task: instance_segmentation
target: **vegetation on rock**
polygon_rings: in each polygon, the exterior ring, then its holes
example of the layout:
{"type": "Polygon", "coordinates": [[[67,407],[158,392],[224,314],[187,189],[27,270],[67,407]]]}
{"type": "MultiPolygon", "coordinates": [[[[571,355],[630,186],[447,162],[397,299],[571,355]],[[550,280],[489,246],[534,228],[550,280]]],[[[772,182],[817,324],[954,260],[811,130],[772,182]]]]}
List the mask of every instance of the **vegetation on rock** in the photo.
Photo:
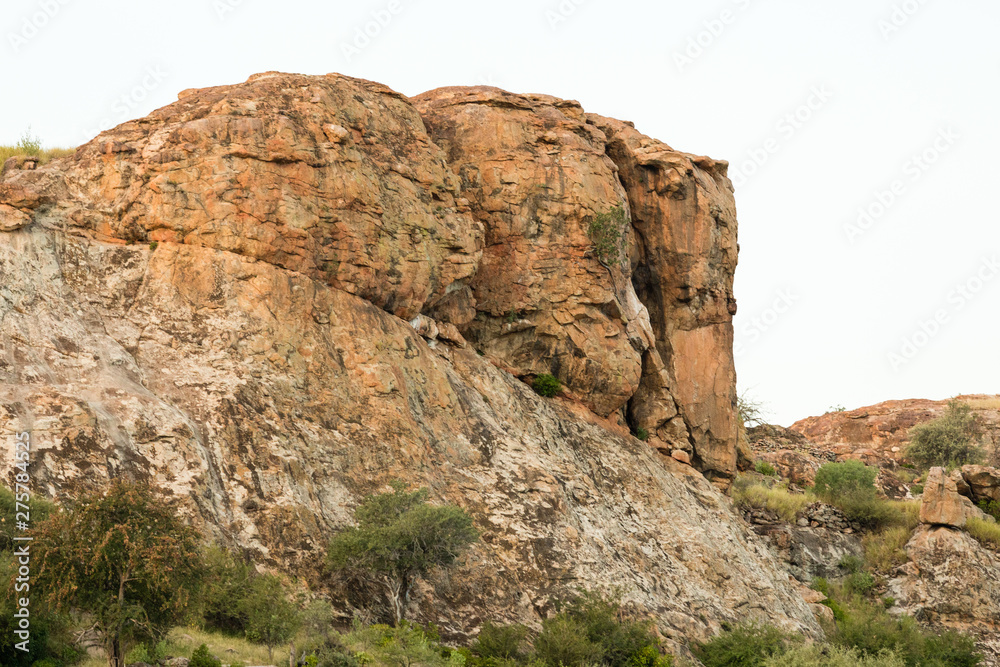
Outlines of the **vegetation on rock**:
{"type": "Polygon", "coordinates": [[[453,505],[433,506],[427,503],[428,489],[407,492],[403,483],[393,482],[393,492],[367,496],[355,511],[356,526],[348,528],[336,535],[330,543],[327,560],[329,567],[382,588],[388,599],[396,625],[402,621],[413,581],[433,568],[451,566],[467,548],[478,539],[478,532],[473,526],[471,518],[463,509],[453,505]]]}
{"type": "Polygon", "coordinates": [[[906,451],[908,457],[918,464],[925,467],[940,466],[960,466],[979,462],[985,457],[979,441],[983,433],[970,404],[955,400],[951,400],[944,415],[927,423],[917,425],[910,430],[910,444],[906,451]]]}
{"type": "Polygon", "coordinates": [[[626,229],[630,222],[627,213],[622,205],[618,205],[606,212],[600,213],[593,218],[588,229],[588,233],[593,245],[595,254],[601,263],[610,266],[625,263],[624,246],[626,229]]]}
{"type": "Polygon", "coordinates": [[[535,392],[544,397],[555,397],[562,389],[562,384],[559,379],[549,374],[539,374],[533,381],[532,386],[535,392]]]}

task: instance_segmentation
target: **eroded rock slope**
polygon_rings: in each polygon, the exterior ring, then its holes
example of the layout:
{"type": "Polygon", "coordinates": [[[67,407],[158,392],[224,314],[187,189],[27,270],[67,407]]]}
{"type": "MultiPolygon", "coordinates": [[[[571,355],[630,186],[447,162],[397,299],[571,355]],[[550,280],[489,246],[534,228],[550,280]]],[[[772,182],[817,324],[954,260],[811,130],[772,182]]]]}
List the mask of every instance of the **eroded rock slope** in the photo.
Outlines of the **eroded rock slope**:
{"type": "Polygon", "coordinates": [[[35,483],[55,495],[122,474],[148,479],[183,500],[193,519],[215,538],[247,548],[267,563],[320,577],[316,566],[331,533],[348,522],[357,499],[395,479],[431,488],[434,499],[467,507],[484,535],[458,573],[434,579],[414,595],[411,613],[456,634],[474,632],[484,618],[536,622],[568,588],[623,586],[626,600],[649,611],[672,641],[708,636],[723,621],[757,616],[814,634],[819,631],[808,607],[720,492],[735,471],[734,377],[731,348],[736,224],[725,164],[681,154],[617,121],[585,115],[576,103],[481,88],[434,91],[412,101],[378,84],[335,75],[313,77],[270,73],[233,86],[183,92],[178,103],[104,133],[68,157],[32,171],[9,167],[0,180],[0,431],[33,431],[35,483]],[[631,213],[615,263],[593,256],[589,222],[617,206],[631,213]],[[554,373],[567,385],[562,397],[542,400],[523,382],[542,372],[554,373]],[[639,426],[650,432],[650,444],[628,435],[639,426]]]}

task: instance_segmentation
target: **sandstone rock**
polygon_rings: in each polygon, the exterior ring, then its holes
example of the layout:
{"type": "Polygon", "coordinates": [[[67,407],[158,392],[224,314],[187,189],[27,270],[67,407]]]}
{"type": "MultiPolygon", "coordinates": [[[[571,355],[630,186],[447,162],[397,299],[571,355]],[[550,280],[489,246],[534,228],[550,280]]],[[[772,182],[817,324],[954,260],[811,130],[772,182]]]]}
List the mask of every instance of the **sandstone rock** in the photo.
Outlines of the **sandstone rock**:
{"type": "MultiPolygon", "coordinates": [[[[466,209],[486,218],[502,238],[505,218],[483,202],[514,205],[522,195],[501,164],[486,174],[467,147],[440,150],[407,100],[380,85],[338,76],[310,77],[269,73],[241,85],[190,92],[169,107],[111,130],[63,160],[3,175],[0,203],[35,212],[36,223],[17,234],[0,235],[0,274],[13,276],[0,303],[0,433],[32,429],[37,492],[64,496],[119,475],[148,480],[181,502],[185,515],[211,537],[249,551],[263,566],[291,571],[320,591],[330,583],[317,566],[331,534],[349,524],[357,501],[396,479],[468,509],[483,536],[455,572],[430,576],[415,592],[406,616],[466,639],[482,618],[538,624],[561,596],[579,587],[623,587],[627,603],[651,615],[671,647],[712,635],[722,623],[756,619],[820,637],[818,624],[763,542],[733,513],[730,502],[703,475],[625,434],[624,419],[603,419],[572,400],[542,400],[523,383],[471,349],[429,344],[408,323],[421,314],[456,326],[470,308],[501,308],[492,290],[505,291],[530,263],[546,286],[521,285],[536,300],[526,326],[495,337],[543,335],[581,348],[586,360],[565,358],[566,368],[590,364],[603,380],[594,407],[626,400],[636,379],[610,380],[597,361],[628,367],[640,355],[664,401],[658,433],[695,442],[692,462],[722,480],[736,457],[732,411],[730,309],[723,307],[735,222],[723,208],[717,218],[699,211],[721,193],[721,167],[698,159],[680,179],[693,199],[658,222],[644,197],[642,227],[658,236],[656,258],[628,249],[644,272],[641,284],[667,299],[661,313],[667,344],[645,335],[641,302],[585,254],[580,203],[600,191],[621,195],[601,154],[601,133],[573,104],[538,98],[519,120],[492,119],[517,132],[536,127],[535,112],[553,121],[538,160],[567,157],[567,167],[540,169],[547,186],[578,176],[586,187],[531,199],[567,237],[543,229],[554,264],[541,263],[532,243],[506,263],[507,283],[497,260],[480,276],[481,224],[466,209]],[[652,289],[674,231],[689,241],[672,257],[704,294],[652,289]],[[337,144],[328,135],[330,123],[350,130],[337,144]],[[721,236],[720,248],[709,244],[709,225],[721,236]],[[477,306],[474,288],[493,303],[477,306]],[[503,192],[476,189],[482,179],[503,192]],[[562,293],[572,306],[549,299],[562,293]]],[[[514,207],[508,221],[539,219],[514,207]]],[[[10,448],[0,450],[0,462],[13,464],[10,448]]]]}
{"type": "Polygon", "coordinates": [[[1000,469],[978,465],[966,465],[961,468],[961,473],[965,481],[970,486],[971,496],[974,501],[1000,502],[1000,469]]]}
{"type": "Polygon", "coordinates": [[[439,329],[437,323],[431,318],[424,315],[419,315],[410,321],[410,324],[419,335],[427,339],[436,339],[439,334],[439,329]]]}
{"type": "Polygon", "coordinates": [[[462,348],[466,347],[467,343],[456,326],[448,322],[438,323],[439,334],[438,332],[438,338],[452,345],[462,348]]]}
{"type": "Polygon", "coordinates": [[[708,475],[726,480],[735,473],[737,429],[734,408],[736,401],[732,317],[737,310],[732,288],[737,256],[737,226],[732,184],[727,176],[727,164],[674,151],[667,145],[638,133],[630,124],[590,114],[586,118],[607,137],[607,152],[619,169],[618,175],[628,193],[635,236],[630,254],[637,297],[648,309],[655,344],[643,353],[643,381],[628,407],[634,421],[657,433],[679,413],[683,418],[695,451],[694,464],[708,475]]]}
{"type": "Polygon", "coordinates": [[[985,518],[983,512],[976,507],[967,496],[960,495],[957,480],[962,479],[960,474],[946,474],[943,468],[935,467],[929,471],[925,485],[920,510],[920,521],[926,524],[951,526],[959,528],[964,526],[969,517],[985,518]]]}
{"type": "Polygon", "coordinates": [[[486,246],[479,270],[470,284],[480,317],[464,326],[464,336],[522,376],[553,374],[603,417],[621,408],[636,391],[642,371],[641,352],[630,340],[629,324],[636,321],[648,331],[648,315],[632,291],[625,251],[632,229],[626,224],[622,227],[620,253],[609,263],[596,258],[588,231],[592,219],[616,206],[627,206],[627,196],[615,173],[615,166],[606,155],[603,136],[588,124],[578,104],[540,95],[516,95],[488,87],[438,89],[413,98],[432,137],[447,153],[451,166],[462,178],[462,196],[469,201],[474,216],[486,226],[486,246]]]}
{"type": "MultiPolygon", "coordinates": [[[[428,138],[419,115],[406,98],[382,85],[338,75],[306,76],[276,73],[237,85],[192,91],[176,103],[105,132],[65,160],[60,176],[74,196],[61,216],[102,240],[171,242],[219,249],[299,272],[363,298],[404,319],[411,319],[474,274],[481,254],[482,228],[470,215],[456,211],[457,178],[446,165],[444,154],[428,138]]],[[[45,177],[42,170],[7,174],[16,182],[0,186],[0,201],[24,208],[4,194],[2,187],[39,184],[45,177]]]]}
{"type": "Polygon", "coordinates": [[[685,464],[690,465],[691,461],[690,455],[686,452],[678,449],[679,450],[673,450],[671,453],[672,458],[685,464]]]}
{"type": "Polygon", "coordinates": [[[0,231],[5,232],[12,232],[23,228],[30,224],[32,220],[31,216],[24,212],[5,204],[0,204],[0,231]]]}
{"type": "Polygon", "coordinates": [[[816,473],[823,463],[815,457],[806,454],[789,450],[780,450],[776,452],[767,452],[760,454],[760,459],[772,464],[781,477],[801,486],[808,486],[814,484],[816,473]]]}
{"type": "Polygon", "coordinates": [[[985,549],[973,538],[965,532],[938,526],[920,526],[905,547],[911,561],[889,584],[889,594],[896,599],[899,609],[930,625],[950,627],[978,635],[995,651],[1000,648],[997,638],[1000,631],[1000,560],[995,553],[985,549]]]}

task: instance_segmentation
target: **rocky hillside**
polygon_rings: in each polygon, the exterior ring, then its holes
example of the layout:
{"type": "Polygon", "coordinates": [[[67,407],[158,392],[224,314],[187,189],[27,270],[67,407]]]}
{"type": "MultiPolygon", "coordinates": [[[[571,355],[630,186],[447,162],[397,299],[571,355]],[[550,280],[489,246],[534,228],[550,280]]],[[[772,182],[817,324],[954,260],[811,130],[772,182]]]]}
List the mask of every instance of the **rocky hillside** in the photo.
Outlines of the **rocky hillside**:
{"type": "Polygon", "coordinates": [[[740,519],[723,493],[736,470],[735,377],[732,354],[733,276],[737,256],[735,208],[726,163],[678,152],[619,121],[585,113],[576,102],[481,87],[442,89],[409,99],[381,85],[337,75],[307,76],[267,73],[239,85],[181,92],[179,102],[102,134],[70,156],[42,166],[11,161],[0,179],[0,432],[31,430],[36,447],[31,471],[37,488],[58,496],[121,474],[147,480],[184,501],[192,519],[214,538],[250,550],[260,561],[299,573],[322,589],[318,564],[330,534],[347,524],[358,499],[395,479],[430,488],[433,499],[460,504],[473,515],[483,537],[457,573],[433,579],[415,594],[409,614],[454,636],[474,632],[485,618],[536,623],[569,588],[622,586],[626,601],[653,614],[671,644],[709,636],[724,622],[757,617],[813,635],[820,633],[812,612],[762,541],[740,519]],[[555,399],[540,398],[526,384],[542,373],[556,375],[566,388],[555,399]]]}

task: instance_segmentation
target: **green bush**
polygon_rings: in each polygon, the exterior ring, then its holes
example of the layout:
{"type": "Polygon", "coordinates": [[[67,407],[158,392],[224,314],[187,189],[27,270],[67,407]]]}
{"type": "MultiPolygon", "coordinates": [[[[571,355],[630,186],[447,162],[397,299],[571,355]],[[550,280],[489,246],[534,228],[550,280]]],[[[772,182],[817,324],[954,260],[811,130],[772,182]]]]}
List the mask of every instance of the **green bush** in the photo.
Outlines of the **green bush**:
{"type": "Polygon", "coordinates": [[[754,667],[764,665],[767,659],[783,655],[794,645],[795,641],[777,628],[750,623],[727,629],[706,642],[694,644],[692,651],[706,667],[754,667]]]}
{"type": "Polygon", "coordinates": [[[953,399],[949,403],[945,414],[934,420],[914,427],[909,431],[910,443],[906,451],[907,456],[918,464],[925,467],[938,466],[958,466],[980,462],[985,456],[978,442],[982,435],[981,429],[970,405],[953,399]]]}
{"type": "Polygon", "coordinates": [[[924,490],[924,486],[921,484],[913,484],[910,488],[910,492],[914,495],[922,494],[924,490]]]}
{"type": "Polygon", "coordinates": [[[975,641],[969,636],[952,630],[946,630],[941,633],[928,635],[925,639],[923,651],[926,661],[922,664],[930,666],[937,665],[951,667],[976,667],[982,663],[983,658],[977,649],[975,641]]]}
{"type": "Polygon", "coordinates": [[[562,383],[555,377],[549,374],[540,374],[534,380],[532,386],[536,393],[544,397],[554,397],[562,390],[562,383]]]}
{"type": "Polygon", "coordinates": [[[1000,502],[994,501],[981,500],[977,504],[980,509],[985,513],[991,516],[999,522],[1000,522],[1000,502]]]}
{"type": "Polygon", "coordinates": [[[868,656],[874,656],[884,651],[896,653],[909,665],[919,665],[923,648],[923,636],[915,621],[907,616],[897,618],[886,613],[883,605],[877,605],[858,599],[854,599],[832,633],[828,633],[828,639],[834,644],[842,647],[855,649],[868,656]]]}
{"type": "Polygon", "coordinates": [[[477,638],[472,647],[472,651],[481,658],[497,658],[507,660],[522,660],[525,655],[524,645],[528,635],[528,627],[518,624],[499,626],[487,621],[483,625],[477,638]]]}
{"type": "Polygon", "coordinates": [[[626,260],[624,256],[625,229],[630,222],[623,206],[619,205],[607,212],[598,214],[591,222],[588,229],[588,234],[593,244],[596,256],[603,264],[608,265],[624,264],[626,260]]]}
{"type": "Polygon", "coordinates": [[[791,649],[783,655],[769,658],[762,663],[767,667],[905,667],[905,662],[897,655],[891,652],[882,652],[873,656],[867,656],[853,649],[819,644],[797,647],[791,649]]]}
{"type": "Polygon", "coordinates": [[[877,476],[877,469],[864,465],[861,461],[850,460],[850,461],[827,463],[820,467],[815,476],[814,492],[829,499],[849,494],[875,494],[874,482],[877,476]]]}
{"type": "Polygon", "coordinates": [[[601,646],[588,638],[586,628],[580,621],[562,614],[543,620],[542,631],[534,641],[535,657],[550,667],[577,667],[601,662],[604,656],[601,646]]]}
{"type": "Polygon", "coordinates": [[[755,471],[766,476],[778,477],[777,471],[773,465],[766,461],[761,460],[756,462],[755,467],[755,471]]]}
{"type": "Polygon", "coordinates": [[[201,644],[193,653],[189,663],[189,667],[221,667],[221,661],[210,654],[206,644],[201,644]]]}
{"type": "Polygon", "coordinates": [[[642,427],[638,427],[635,433],[635,437],[641,441],[648,441],[649,435],[648,430],[642,427]]]}
{"type": "Polygon", "coordinates": [[[622,609],[619,599],[615,597],[608,599],[593,592],[584,592],[569,603],[563,615],[581,624],[584,629],[587,639],[600,647],[603,664],[609,667],[626,667],[634,661],[644,662],[648,660],[651,648],[659,655],[659,645],[651,631],[650,624],[627,616],[622,609]]]}

